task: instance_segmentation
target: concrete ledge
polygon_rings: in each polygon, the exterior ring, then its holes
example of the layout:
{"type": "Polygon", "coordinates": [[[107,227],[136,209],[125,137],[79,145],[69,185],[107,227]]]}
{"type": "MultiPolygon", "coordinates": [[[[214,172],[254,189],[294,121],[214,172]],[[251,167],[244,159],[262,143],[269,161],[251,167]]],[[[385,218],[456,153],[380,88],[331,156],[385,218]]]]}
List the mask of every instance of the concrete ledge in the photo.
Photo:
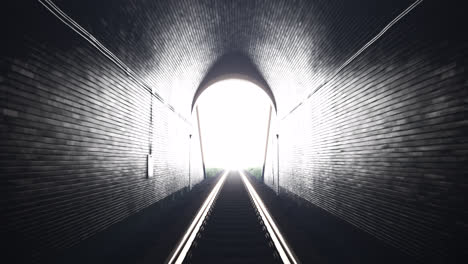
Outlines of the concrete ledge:
{"type": "Polygon", "coordinates": [[[281,187],[279,196],[269,187],[250,175],[251,181],[278,225],[290,245],[302,263],[399,263],[417,263],[417,261],[394,248],[373,237],[369,234],[344,221],[281,187]]]}
{"type": "Polygon", "coordinates": [[[184,188],[174,193],[118,223],[97,234],[62,252],[58,252],[59,257],[51,256],[51,262],[58,263],[162,263],[180,238],[204,199],[211,188],[217,177],[212,177],[193,187],[189,192],[188,188],[184,188]]]}

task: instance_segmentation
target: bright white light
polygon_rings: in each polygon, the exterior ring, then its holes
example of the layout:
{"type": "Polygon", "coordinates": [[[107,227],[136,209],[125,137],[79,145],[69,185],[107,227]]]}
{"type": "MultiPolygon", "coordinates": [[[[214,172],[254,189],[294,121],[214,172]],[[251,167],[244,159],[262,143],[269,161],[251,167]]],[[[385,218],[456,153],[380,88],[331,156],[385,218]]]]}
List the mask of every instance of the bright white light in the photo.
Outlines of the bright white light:
{"type": "Polygon", "coordinates": [[[205,162],[206,167],[215,167],[232,169],[236,169],[254,167],[262,167],[263,163],[269,112],[271,101],[265,92],[254,84],[247,81],[236,79],[230,79],[215,83],[202,93],[197,102],[199,112],[205,162]]]}

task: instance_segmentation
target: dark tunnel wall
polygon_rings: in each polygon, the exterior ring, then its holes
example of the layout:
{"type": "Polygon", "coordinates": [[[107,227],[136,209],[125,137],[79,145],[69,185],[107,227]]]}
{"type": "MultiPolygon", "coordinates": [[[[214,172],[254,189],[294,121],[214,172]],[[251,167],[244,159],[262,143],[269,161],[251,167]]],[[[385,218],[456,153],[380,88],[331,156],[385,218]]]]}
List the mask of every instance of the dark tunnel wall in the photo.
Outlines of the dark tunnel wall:
{"type": "Polygon", "coordinates": [[[467,51],[468,43],[460,28],[461,17],[455,10],[428,2],[423,4],[397,24],[327,84],[319,90],[293,112],[281,121],[279,130],[280,154],[280,186],[286,190],[300,196],[426,263],[461,263],[463,252],[467,252],[466,243],[467,217],[466,206],[468,150],[467,110],[467,51]]]}
{"type": "Polygon", "coordinates": [[[1,130],[0,151],[2,241],[10,246],[5,258],[9,256],[17,262],[31,263],[31,258],[44,261],[49,255],[55,255],[60,249],[69,247],[177,191],[189,185],[189,155],[193,158],[190,176],[191,185],[201,182],[203,176],[199,162],[200,151],[197,139],[192,140],[189,154],[189,134],[194,133],[191,124],[158,100],[147,90],[133,81],[121,70],[75,33],[60,23],[39,5],[25,5],[18,14],[10,8],[15,21],[23,21],[7,33],[10,46],[2,43],[0,99],[1,111],[0,118],[1,130]],[[147,156],[150,152],[151,143],[154,160],[154,177],[147,178],[147,156]]]}

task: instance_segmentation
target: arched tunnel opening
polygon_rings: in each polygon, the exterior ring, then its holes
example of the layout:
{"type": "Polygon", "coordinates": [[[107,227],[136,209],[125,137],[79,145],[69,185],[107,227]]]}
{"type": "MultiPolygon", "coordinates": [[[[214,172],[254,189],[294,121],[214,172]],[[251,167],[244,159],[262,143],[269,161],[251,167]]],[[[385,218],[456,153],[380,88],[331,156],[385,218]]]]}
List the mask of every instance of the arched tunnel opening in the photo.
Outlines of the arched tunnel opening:
{"type": "Polygon", "coordinates": [[[213,84],[201,94],[194,107],[200,126],[199,133],[201,137],[205,168],[220,169],[251,169],[261,177],[267,146],[267,138],[269,133],[272,114],[275,115],[272,102],[266,93],[254,83],[240,79],[224,79],[213,84]]]}
{"type": "Polygon", "coordinates": [[[288,1],[221,1],[32,0],[4,2],[1,9],[2,39],[0,43],[0,180],[2,229],[0,236],[5,249],[4,262],[25,263],[386,263],[467,263],[467,119],[467,30],[463,4],[428,0],[362,1],[332,0],[288,1]],[[238,126],[233,121],[242,116],[258,120],[248,124],[245,117],[238,126]],[[220,149],[229,149],[236,154],[231,157],[220,149]],[[239,93],[243,84],[251,95],[239,93]],[[235,110],[234,114],[222,113],[223,109],[235,110]],[[231,88],[216,87],[231,82],[231,88]],[[253,141],[239,140],[242,135],[253,141]]]}

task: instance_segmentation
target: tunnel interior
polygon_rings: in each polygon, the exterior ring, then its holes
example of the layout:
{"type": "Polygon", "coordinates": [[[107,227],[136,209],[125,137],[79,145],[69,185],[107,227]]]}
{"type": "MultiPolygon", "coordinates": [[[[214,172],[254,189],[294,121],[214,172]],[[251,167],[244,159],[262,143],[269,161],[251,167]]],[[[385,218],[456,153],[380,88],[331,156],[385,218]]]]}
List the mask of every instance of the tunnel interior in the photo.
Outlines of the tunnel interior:
{"type": "Polygon", "coordinates": [[[0,11],[3,31],[0,47],[1,210],[4,221],[1,236],[8,248],[6,255],[19,263],[50,263],[57,258],[74,259],[74,254],[91,256],[89,262],[103,263],[114,253],[114,260],[123,263],[154,261],[156,252],[168,252],[186,223],[217,178],[206,178],[200,132],[194,112],[196,101],[210,85],[226,78],[239,78],[256,84],[269,96],[274,110],[268,132],[261,180],[252,182],[300,253],[309,251],[304,245],[318,237],[321,241],[313,243],[317,262],[340,263],[346,259],[353,263],[393,262],[396,258],[403,263],[463,263],[466,258],[468,217],[466,207],[468,160],[467,149],[468,47],[466,19],[461,4],[427,0],[369,1],[322,0],[306,1],[187,1],[107,0],[97,1],[31,0],[5,3],[0,11]],[[143,257],[137,252],[144,248],[151,252],[143,257]],[[379,245],[374,257],[370,245],[379,245]],[[159,238],[172,241],[164,245],[159,238]]]}

